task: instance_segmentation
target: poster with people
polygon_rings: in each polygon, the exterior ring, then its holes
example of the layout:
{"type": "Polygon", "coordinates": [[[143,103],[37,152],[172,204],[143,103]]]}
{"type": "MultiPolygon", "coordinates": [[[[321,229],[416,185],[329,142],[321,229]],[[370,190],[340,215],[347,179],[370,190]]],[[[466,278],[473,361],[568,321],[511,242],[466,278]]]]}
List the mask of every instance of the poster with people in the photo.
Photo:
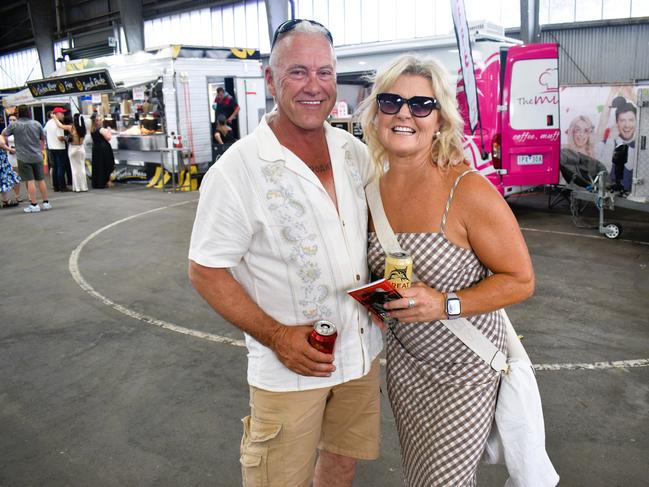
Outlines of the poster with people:
{"type": "Polygon", "coordinates": [[[564,86],[560,88],[560,103],[561,109],[560,122],[562,129],[562,149],[568,149],[595,159],[601,163],[607,171],[614,190],[624,194],[631,191],[635,156],[637,116],[636,95],[636,87],[632,85],[611,85],[607,86],[564,86]]]}

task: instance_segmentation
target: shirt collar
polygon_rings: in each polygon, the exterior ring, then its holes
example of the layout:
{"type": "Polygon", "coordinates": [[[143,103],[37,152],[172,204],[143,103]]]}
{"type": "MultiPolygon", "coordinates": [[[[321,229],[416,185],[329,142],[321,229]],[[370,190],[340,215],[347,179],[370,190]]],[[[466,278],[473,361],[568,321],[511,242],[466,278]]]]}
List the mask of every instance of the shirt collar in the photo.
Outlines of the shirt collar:
{"type": "MultiPolygon", "coordinates": [[[[257,128],[258,146],[258,154],[261,159],[268,162],[281,162],[285,161],[285,157],[284,152],[280,143],[268,124],[269,113],[262,118],[257,128]]],[[[348,141],[342,132],[333,128],[329,123],[325,122],[324,124],[325,135],[329,148],[332,161],[337,159],[333,152],[345,149],[348,141]]]]}

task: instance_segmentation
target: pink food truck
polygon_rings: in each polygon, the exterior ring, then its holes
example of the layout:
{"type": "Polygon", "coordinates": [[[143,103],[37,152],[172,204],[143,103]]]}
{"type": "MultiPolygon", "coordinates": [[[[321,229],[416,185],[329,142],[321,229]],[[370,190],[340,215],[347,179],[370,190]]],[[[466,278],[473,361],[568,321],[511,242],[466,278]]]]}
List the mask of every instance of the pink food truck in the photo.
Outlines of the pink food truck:
{"type": "Polygon", "coordinates": [[[467,103],[462,78],[457,83],[457,99],[465,120],[465,154],[470,163],[490,180],[505,197],[526,191],[535,186],[558,183],[560,175],[559,169],[560,149],[558,63],[558,44],[531,44],[502,47],[482,62],[476,63],[475,73],[480,113],[480,122],[472,135],[469,128],[467,103]]]}

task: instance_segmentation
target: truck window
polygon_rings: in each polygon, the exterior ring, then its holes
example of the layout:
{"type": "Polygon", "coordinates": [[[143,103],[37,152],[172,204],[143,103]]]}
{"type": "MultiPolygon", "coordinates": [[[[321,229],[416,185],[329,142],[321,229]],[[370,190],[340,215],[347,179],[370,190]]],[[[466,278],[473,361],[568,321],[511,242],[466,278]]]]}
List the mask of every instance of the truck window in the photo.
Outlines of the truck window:
{"type": "Polygon", "coordinates": [[[518,61],[513,64],[512,71],[509,114],[511,128],[518,130],[555,129],[559,127],[559,103],[557,59],[532,59],[518,61]]]}

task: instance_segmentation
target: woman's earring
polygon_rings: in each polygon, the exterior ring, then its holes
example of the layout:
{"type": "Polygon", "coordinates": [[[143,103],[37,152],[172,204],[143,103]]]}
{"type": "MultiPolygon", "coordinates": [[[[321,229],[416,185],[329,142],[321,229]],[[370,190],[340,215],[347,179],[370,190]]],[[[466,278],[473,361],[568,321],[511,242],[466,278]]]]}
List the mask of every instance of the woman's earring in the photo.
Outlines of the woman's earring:
{"type": "Polygon", "coordinates": [[[432,140],[434,140],[438,139],[441,135],[441,133],[438,129],[434,135],[434,139],[432,140]]]}

